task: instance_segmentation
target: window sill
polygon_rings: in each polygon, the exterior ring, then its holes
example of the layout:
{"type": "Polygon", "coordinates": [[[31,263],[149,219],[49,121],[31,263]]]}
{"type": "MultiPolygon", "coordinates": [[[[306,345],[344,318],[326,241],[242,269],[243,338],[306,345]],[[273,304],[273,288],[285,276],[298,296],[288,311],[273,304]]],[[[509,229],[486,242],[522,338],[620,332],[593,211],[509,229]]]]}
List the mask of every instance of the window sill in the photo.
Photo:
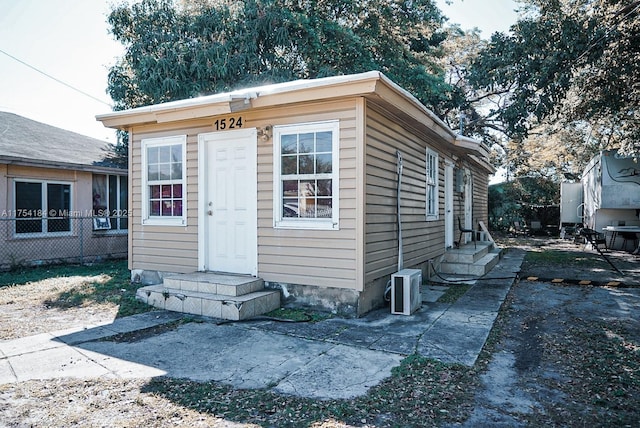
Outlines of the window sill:
{"type": "Polygon", "coordinates": [[[48,239],[62,238],[77,237],[77,235],[71,232],[52,232],[50,233],[31,233],[17,234],[13,234],[13,240],[39,239],[43,239],[50,238],[48,239]]]}
{"type": "Polygon", "coordinates": [[[124,236],[128,235],[128,230],[127,229],[123,230],[93,230],[91,234],[95,237],[119,236],[124,236]]]}
{"type": "Polygon", "coordinates": [[[275,229],[307,230],[339,230],[339,222],[329,222],[307,221],[298,221],[284,220],[275,223],[274,226],[275,229]]]}
{"type": "Polygon", "coordinates": [[[187,222],[186,218],[150,218],[142,220],[142,226],[177,226],[182,227],[187,226],[187,222]]]}

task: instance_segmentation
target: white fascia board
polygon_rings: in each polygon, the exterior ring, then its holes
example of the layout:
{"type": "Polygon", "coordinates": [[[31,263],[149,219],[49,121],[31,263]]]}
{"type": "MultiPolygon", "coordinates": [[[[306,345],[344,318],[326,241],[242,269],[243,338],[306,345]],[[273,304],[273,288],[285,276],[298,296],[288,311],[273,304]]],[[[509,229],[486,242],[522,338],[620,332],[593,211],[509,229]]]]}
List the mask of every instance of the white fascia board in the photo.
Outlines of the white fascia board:
{"type": "Polygon", "coordinates": [[[380,78],[381,73],[375,71],[355,75],[337,76],[308,80],[299,80],[237,90],[232,92],[211,95],[175,101],[97,115],[96,119],[108,127],[121,128],[136,124],[163,122],[177,119],[201,117],[205,115],[214,115],[231,113],[251,108],[251,101],[261,96],[273,95],[327,86],[340,85],[361,81],[380,78]],[[189,113],[179,113],[187,110],[195,110],[189,113]]]}
{"type": "Polygon", "coordinates": [[[455,136],[454,144],[456,146],[477,152],[483,157],[488,158],[489,154],[488,148],[480,141],[472,138],[459,135],[455,136]]]}
{"type": "MultiPolygon", "coordinates": [[[[231,113],[255,107],[265,107],[283,102],[282,98],[277,96],[289,93],[302,93],[309,90],[336,87],[346,88],[351,84],[373,82],[370,87],[362,86],[353,89],[363,95],[376,92],[376,82],[381,83],[416,107],[421,113],[425,115],[448,136],[451,144],[455,144],[456,134],[438,117],[409,92],[378,71],[370,71],[357,74],[336,76],[314,79],[304,79],[236,90],[231,92],[211,95],[147,106],[104,114],[96,116],[97,120],[102,122],[106,127],[125,129],[129,126],[148,123],[157,123],[231,113]],[[267,101],[268,96],[276,96],[271,102],[267,101]]],[[[355,95],[359,93],[344,90],[335,92],[335,96],[355,95]]],[[[301,97],[295,97],[299,100],[305,98],[301,97]]]]}

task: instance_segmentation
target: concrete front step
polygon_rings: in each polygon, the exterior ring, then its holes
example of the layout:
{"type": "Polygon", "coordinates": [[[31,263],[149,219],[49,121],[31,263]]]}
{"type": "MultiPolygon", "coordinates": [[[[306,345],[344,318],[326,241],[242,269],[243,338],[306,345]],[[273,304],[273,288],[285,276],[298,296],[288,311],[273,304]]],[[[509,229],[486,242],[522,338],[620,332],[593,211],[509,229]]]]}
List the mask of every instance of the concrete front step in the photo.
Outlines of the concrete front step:
{"type": "Polygon", "coordinates": [[[459,248],[452,248],[445,253],[443,261],[449,263],[461,263],[472,264],[480,259],[490,252],[494,247],[494,243],[490,241],[478,241],[475,246],[473,243],[468,243],[459,248]]]}
{"type": "Polygon", "coordinates": [[[163,283],[165,287],[177,290],[233,296],[240,296],[259,291],[264,290],[264,281],[260,278],[242,275],[237,275],[221,274],[206,272],[194,272],[194,273],[171,275],[164,278],[163,283]]]}
{"type": "Polygon", "coordinates": [[[145,303],[160,309],[196,315],[206,316],[228,320],[244,320],[267,313],[280,307],[280,292],[268,290],[255,291],[238,296],[225,295],[188,290],[171,288],[163,284],[142,287],[137,290],[136,297],[145,303]]]}
{"type": "Polygon", "coordinates": [[[440,264],[440,273],[463,275],[482,276],[489,272],[500,260],[500,250],[494,251],[485,254],[479,259],[472,263],[454,262],[444,262],[440,264]]]}

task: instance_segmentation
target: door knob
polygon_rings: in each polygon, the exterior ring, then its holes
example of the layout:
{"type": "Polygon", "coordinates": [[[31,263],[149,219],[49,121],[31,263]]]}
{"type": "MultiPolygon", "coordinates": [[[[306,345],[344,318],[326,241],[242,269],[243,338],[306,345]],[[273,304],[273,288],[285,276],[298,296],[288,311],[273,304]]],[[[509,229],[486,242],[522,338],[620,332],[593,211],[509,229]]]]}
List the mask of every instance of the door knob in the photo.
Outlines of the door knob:
{"type": "Polygon", "coordinates": [[[214,215],[213,214],[212,210],[208,210],[208,215],[210,216],[214,215]]]}

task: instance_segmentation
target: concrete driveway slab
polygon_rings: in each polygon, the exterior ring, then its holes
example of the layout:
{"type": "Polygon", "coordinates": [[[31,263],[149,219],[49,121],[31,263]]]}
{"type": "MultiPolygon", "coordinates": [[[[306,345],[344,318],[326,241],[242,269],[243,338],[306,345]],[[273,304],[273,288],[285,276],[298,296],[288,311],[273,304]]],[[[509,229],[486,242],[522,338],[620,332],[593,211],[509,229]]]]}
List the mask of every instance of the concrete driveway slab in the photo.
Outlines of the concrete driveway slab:
{"type": "MultiPolygon", "coordinates": [[[[262,319],[235,323],[206,318],[193,322],[171,325],[175,321],[182,319],[182,314],[158,311],[117,319],[111,323],[44,334],[0,342],[0,384],[25,380],[67,377],[148,378],[159,376],[226,383],[236,388],[270,388],[277,392],[315,398],[351,398],[368,393],[368,389],[390,376],[392,368],[398,366],[405,356],[415,353],[444,361],[473,366],[491,329],[498,310],[515,279],[518,266],[524,256],[523,252],[512,254],[495,268],[501,270],[494,280],[476,282],[455,304],[425,302],[421,309],[409,316],[390,314],[388,309],[375,311],[360,319],[329,319],[318,322],[288,323],[262,319]]],[[[635,309],[619,306],[621,312],[635,309]]]]}
{"type": "Polygon", "coordinates": [[[57,347],[45,349],[40,351],[27,353],[23,354],[18,357],[10,359],[11,368],[15,374],[15,381],[21,381],[37,379],[44,379],[68,377],[71,378],[95,378],[102,377],[109,374],[109,371],[99,364],[88,358],[73,347],[61,346],[57,347]]]}
{"type": "Polygon", "coordinates": [[[392,368],[400,364],[402,356],[341,345],[337,345],[324,353],[319,355],[309,363],[279,383],[274,389],[282,393],[306,397],[324,399],[348,399],[362,395],[370,388],[389,376],[392,368]]]}
{"type": "Polygon", "coordinates": [[[0,341],[0,353],[6,358],[27,354],[32,352],[64,346],[64,344],[54,339],[57,337],[51,333],[44,333],[27,337],[9,340],[0,341]]]}

